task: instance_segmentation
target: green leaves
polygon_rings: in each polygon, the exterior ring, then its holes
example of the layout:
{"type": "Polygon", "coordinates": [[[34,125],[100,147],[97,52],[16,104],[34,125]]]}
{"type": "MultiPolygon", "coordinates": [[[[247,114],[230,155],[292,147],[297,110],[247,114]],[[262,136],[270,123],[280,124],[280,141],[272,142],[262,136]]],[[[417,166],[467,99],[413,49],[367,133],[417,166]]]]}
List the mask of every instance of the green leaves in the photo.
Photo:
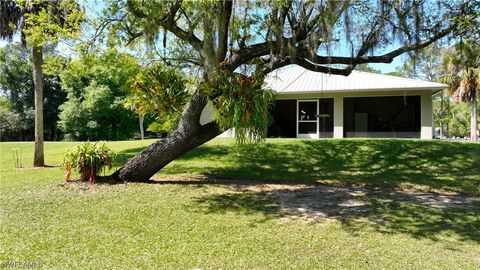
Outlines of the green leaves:
{"type": "Polygon", "coordinates": [[[479,93],[480,95],[480,45],[479,41],[472,39],[467,39],[454,46],[453,50],[447,51],[443,56],[443,64],[444,68],[447,72],[442,75],[441,81],[449,85],[448,93],[457,99],[463,101],[470,101],[476,98],[479,93]]]}
{"type": "Polygon", "coordinates": [[[190,96],[189,92],[186,88],[186,81],[183,76],[177,70],[169,68],[164,68],[163,65],[157,62],[150,67],[144,69],[138,74],[132,84],[132,89],[125,107],[130,108],[134,108],[136,113],[142,116],[149,115],[155,117],[157,124],[153,129],[156,131],[169,131],[176,127],[177,123],[182,111],[190,96]]]}
{"type": "Polygon", "coordinates": [[[28,44],[34,46],[42,46],[48,43],[56,43],[61,39],[78,37],[81,22],[84,18],[84,13],[75,0],[56,0],[52,1],[34,0],[17,0],[18,5],[21,7],[24,19],[22,32],[28,44]]]}
{"type": "Polygon", "coordinates": [[[130,80],[136,76],[139,70],[136,59],[129,55],[112,50],[108,50],[103,55],[89,54],[82,55],[79,59],[72,61],[61,74],[62,84],[62,89],[68,93],[68,100],[61,107],[60,120],[59,124],[62,130],[67,133],[69,138],[74,140],[125,139],[132,137],[138,126],[130,108],[124,108],[125,99],[130,89],[130,80]]]}
{"type": "Polygon", "coordinates": [[[72,170],[81,173],[85,170],[90,173],[88,176],[89,180],[94,179],[96,175],[100,172],[106,167],[110,170],[115,158],[115,153],[103,143],[99,143],[83,142],[85,143],[78,144],[72,148],[68,149],[64,156],[64,160],[62,166],[66,171],[67,180],[70,180],[70,174],[72,170]]]}
{"type": "Polygon", "coordinates": [[[254,75],[250,77],[238,74],[232,74],[223,81],[215,90],[211,90],[209,95],[212,103],[217,110],[215,118],[221,128],[226,129],[234,128],[235,132],[235,136],[237,143],[241,144],[258,142],[265,138],[268,126],[271,120],[269,112],[275,98],[273,91],[266,89],[262,89],[263,81],[263,76],[254,75]],[[214,95],[220,91],[220,95],[216,96],[214,95]]]}

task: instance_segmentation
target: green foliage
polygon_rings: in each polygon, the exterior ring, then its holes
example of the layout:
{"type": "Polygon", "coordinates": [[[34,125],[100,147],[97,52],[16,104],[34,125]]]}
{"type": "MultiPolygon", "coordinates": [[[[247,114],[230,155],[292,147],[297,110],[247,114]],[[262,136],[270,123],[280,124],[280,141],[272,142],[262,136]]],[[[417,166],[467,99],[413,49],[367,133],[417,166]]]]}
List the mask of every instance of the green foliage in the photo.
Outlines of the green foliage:
{"type": "MultiPolygon", "coordinates": [[[[464,102],[455,102],[453,99],[446,95],[444,95],[443,102],[443,108],[441,105],[441,101],[440,94],[436,94],[438,95],[433,96],[433,103],[434,127],[440,127],[440,119],[442,119],[443,130],[443,134],[449,137],[460,137],[464,138],[469,137],[470,124],[471,110],[469,104],[464,102]]],[[[477,118],[480,118],[480,111],[477,109],[477,118]]],[[[476,99],[480,105],[480,97],[476,99]]]]}
{"type": "Polygon", "coordinates": [[[190,96],[186,85],[186,81],[182,74],[176,70],[171,68],[165,68],[161,63],[157,62],[139,72],[132,84],[132,88],[125,106],[127,108],[133,108],[138,115],[143,116],[154,116],[156,122],[149,126],[149,130],[155,132],[167,132],[173,130],[177,125],[182,111],[190,96]]]}
{"type": "Polygon", "coordinates": [[[91,142],[83,142],[85,143],[78,144],[66,151],[62,165],[66,172],[67,181],[69,181],[72,171],[80,173],[83,180],[87,180],[91,181],[101,172],[106,168],[111,169],[115,158],[115,153],[103,143],[91,142]]]}
{"type": "Polygon", "coordinates": [[[444,71],[442,67],[442,58],[438,56],[445,53],[446,49],[438,47],[435,43],[422,50],[415,55],[406,59],[402,66],[397,67],[396,71],[404,77],[424,80],[438,82],[440,78],[444,71]]]}
{"type": "MultiPolygon", "coordinates": [[[[459,103],[452,102],[447,112],[445,122],[447,126],[448,130],[448,136],[465,137],[465,138],[469,137],[470,129],[471,110],[469,104],[464,102],[457,102],[459,103]]],[[[480,118],[480,113],[477,109],[477,119],[480,118]]],[[[477,97],[477,102],[480,101],[477,97]]],[[[480,128],[477,124],[477,128],[480,128]]]]}
{"type": "Polygon", "coordinates": [[[124,108],[127,94],[130,90],[130,80],[135,77],[139,69],[137,62],[132,56],[111,49],[102,54],[86,54],[71,62],[61,74],[62,88],[67,94],[67,101],[60,107],[59,126],[70,140],[114,140],[131,138],[137,130],[137,121],[133,112],[129,109],[124,108]]]}
{"type": "Polygon", "coordinates": [[[161,118],[161,122],[154,121],[149,124],[146,130],[153,133],[166,133],[170,132],[176,128],[178,124],[179,120],[179,116],[173,115],[166,115],[161,118]]]}
{"type": "Polygon", "coordinates": [[[29,52],[25,48],[18,44],[12,44],[0,49],[0,89],[3,95],[13,102],[13,107],[17,112],[21,112],[25,107],[33,107],[33,89],[32,66],[29,56],[29,52]]]}
{"type": "Polygon", "coordinates": [[[462,40],[453,47],[454,48],[443,55],[443,67],[447,72],[442,76],[441,80],[449,85],[448,92],[457,102],[460,101],[471,103],[470,124],[470,136],[471,140],[475,141],[477,137],[476,133],[478,129],[478,123],[477,118],[474,112],[477,108],[476,100],[480,95],[480,41],[477,39],[471,37],[470,39],[462,40]]]}
{"type": "Polygon", "coordinates": [[[380,74],[382,73],[381,70],[376,69],[372,67],[367,64],[361,64],[357,66],[357,69],[358,71],[367,72],[380,74]]]}
{"type": "Polygon", "coordinates": [[[475,98],[480,92],[480,41],[472,39],[468,39],[458,43],[450,50],[446,51],[443,55],[443,67],[446,72],[441,76],[441,81],[449,85],[448,93],[454,96],[457,100],[466,101],[470,101],[475,98]]]}
{"type": "Polygon", "coordinates": [[[234,128],[237,143],[241,144],[258,142],[265,138],[268,126],[272,120],[269,111],[275,99],[274,92],[268,89],[262,89],[264,76],[254,75],[250,77],[238,74],[232,74],[228,77],[226,77],[224,81],[213,90],[209,90],[207,86],[205,89],[209,92],[209,96],[215,109],[216,107],[215,119],[222,129],[234,128]]]}
{"type": "Polygon", "coordinates": [[[16,0],[23,13],[23,24],[22,33],[27,43],[32,46],[43,46],[48,43],[55,43],[62,39],[74,38],[78,37],[79,30],[84,17],[84,12],[79,7],[77,1],[73,0],[55,0],[51,1],[37,0],[16,0]]]}
{"type": "MultiPolygon", "coordinates": [[[[9,100],[12,105],[11,110],[12,116],[16,114],[15,121],[14,130],[8,133],[2,133],[2,140],[33,140],[34,116],[33,117],[34,100],[34,87],[32,75],[32,62],[29,56],[29,51],[24,47],[18,44],[10,44],[0,49],[0,94],[9,100]]],[[[62,68],[66,63],[67,59],[58,55],[52,47],[48,46],[44,48],[45,54],[45,60],[44,69],[49,71],[44,73],[44,86],[43,88],[44,100],[43,106],[45,139],[50,140],[59,140],[61,135],[57,127],[59,107],[66,99],[66,93],[61,91],[59,73],[62,68]]]]}
{"type": "Polygon", "coordinates": [[[24,128],[24,119],[22,119],[21,115],[13,110],[13,103],[9,100],[5,98],[0,96],[0,136],[1,140],[6,140],[15,137],[16,134],[24,128]]]}
{"type": "Polygon", "coordinates": [[[457,104],[456,104],[450,108],[449,113],[447,117],[448,135],[454,137],[468,137],[469,133],[469,126],[470,112],[468,104],[462,102],[457,104]]]}

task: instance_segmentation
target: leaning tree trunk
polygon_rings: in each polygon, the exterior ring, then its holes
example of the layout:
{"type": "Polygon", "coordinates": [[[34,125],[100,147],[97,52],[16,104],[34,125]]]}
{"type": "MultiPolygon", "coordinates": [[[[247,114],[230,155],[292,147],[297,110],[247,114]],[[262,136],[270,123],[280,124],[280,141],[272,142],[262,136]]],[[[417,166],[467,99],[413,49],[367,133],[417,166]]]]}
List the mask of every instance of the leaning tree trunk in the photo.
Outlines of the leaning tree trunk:
{"type": "Polygon", "coordinates": [[[35,119],[35,129],[34,134],[35,140],[34,161],[33,165],[36,167],[40,167],[44,166],[44,150],[43,143],[44,145],[43,122],[43,74],[42,70],[43,60],[42,46],[33,46],[32,51],[32,56],[34,68],[33,67],[34,90],[35,119]]]}
{"type": "Polygon", "coordinates": [[[470,133],[470,137],[472,141],[476,141],[477,139],[477,99],[476,95],[472,98],[471,103],[471,122],[470,133]]]}
{"type": "Polygon", "coordinates": [[[183,112],[177,129],[166,137],[150,145],[140,153],[131,159],[122,167],[107,179],[119,182],[123,181],[136,182],[148,181],[154,174],[171,162],[183,154],[197,147],[219,135],[220,131],[215,123],[212,122],[202,126],[199,121],[201,113],[206,104],[206,100],[201,93],[196,92],[192,97],[183,112]]]}

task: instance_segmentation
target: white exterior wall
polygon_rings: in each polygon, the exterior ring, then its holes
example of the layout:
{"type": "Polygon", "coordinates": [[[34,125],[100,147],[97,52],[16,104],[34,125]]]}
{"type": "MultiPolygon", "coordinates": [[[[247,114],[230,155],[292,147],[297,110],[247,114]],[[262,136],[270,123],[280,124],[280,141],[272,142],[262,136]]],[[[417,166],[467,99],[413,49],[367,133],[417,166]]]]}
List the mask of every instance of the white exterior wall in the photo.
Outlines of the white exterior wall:
{"type": "MultiPolygon", "coordinates": [[[[199,122],[202,125],[208,124],[214,120],[214,111],[213,107],[209,104],[208,103],[202,111],[199,122]]],[[[230,129],[217,136],[220,137],[234,137],[234,131],[231,129],[230,129]]]]}
{"type": "Polygon", "coordinates": [[[421,139],[432,139],[433,137],[433,116],[432,95],[429,93],[422,93],[421,98],[421,139]]]}
{"type": "Polygon", "coordinates": [[[333,97],[334,101],[333,102],[333,119],[334,123],[333,138],[343,138],[344,130],[344,125],[343,127],[344,119],[344,115],[343,117],[344,111],[344,107],[343,96],[338,95],[333,97]]]}
{"type": "Polygon", "coordinates": [[[213,113],[214,115],[213,107],[209,104],[207,104],[202,111],[199,122],[202,126],[209,123],[213,121],[213,113]]]}

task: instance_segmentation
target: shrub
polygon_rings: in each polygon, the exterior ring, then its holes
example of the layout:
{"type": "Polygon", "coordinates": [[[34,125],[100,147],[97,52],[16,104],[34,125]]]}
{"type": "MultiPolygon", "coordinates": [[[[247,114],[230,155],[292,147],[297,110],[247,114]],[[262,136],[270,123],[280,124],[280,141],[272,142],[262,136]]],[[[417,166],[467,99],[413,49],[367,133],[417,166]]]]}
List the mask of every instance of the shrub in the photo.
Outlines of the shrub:
{"type": "Polygon", "coordinates": [[[78,144],[71,148],[65,153],[62,167],[65,169],[66,180],[69,182],[72,171],[80,173],[81,181],[88,181],[93,182],[98,173],[99,173],[106,168],[111,169],[115,157],[115,153],[103,143],[99,143],[83,142],[85,143],[78,144]]]}

